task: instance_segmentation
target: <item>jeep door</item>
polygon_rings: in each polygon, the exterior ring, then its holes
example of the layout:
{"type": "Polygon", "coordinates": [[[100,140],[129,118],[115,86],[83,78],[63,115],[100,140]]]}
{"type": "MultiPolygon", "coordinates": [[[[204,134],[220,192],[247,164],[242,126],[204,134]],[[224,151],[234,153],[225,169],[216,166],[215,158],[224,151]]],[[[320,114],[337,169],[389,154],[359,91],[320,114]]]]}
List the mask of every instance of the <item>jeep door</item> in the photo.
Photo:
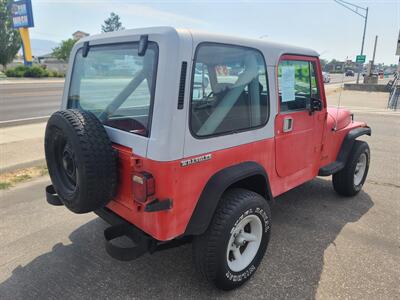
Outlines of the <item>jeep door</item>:
{"type": "Polygon", "coordinates": [[[319,62],[317,58],[311,57],[288,55],[281,56],[281,58],[277,67],[278,85],[278,104],[279,110],[275,122],[276,172],[281,177],[285,177],[293,175],[296,177],[307,177],[309,179],[316,175],[316,171],[315,167],[318,163],[322,145],[323,126],[326,114],[326,104],[319,62]],[[321,105],[320,110],[313,110],[312,103],[321,105]]]}

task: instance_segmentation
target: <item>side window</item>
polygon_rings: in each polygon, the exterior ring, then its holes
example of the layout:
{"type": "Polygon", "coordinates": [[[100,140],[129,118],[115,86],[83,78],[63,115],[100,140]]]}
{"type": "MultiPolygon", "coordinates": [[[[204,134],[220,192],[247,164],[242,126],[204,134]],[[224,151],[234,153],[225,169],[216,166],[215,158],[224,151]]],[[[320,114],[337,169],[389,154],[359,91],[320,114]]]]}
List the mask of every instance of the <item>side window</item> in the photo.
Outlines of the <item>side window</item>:
{"type": "Polygon", "coordinates": [[[190,123],[191,131],[195,136],[202,137],[215,135],[249,129],[260,126],[266,123],[269,113],[269,102],[265,63],[263,56],[259,51],[238,46],[211,44],[207,43],[199,46],[196,52],[192,82],[191,112],[190,123]]]}
{"type": "Polygon", "coordinates": [[[301,110],[309,109],[311,97],[319,97],[319,93],[317,83],[314,63],[306,61],[294,60],[282,60],[278,66],[278,80],[279,88],[280,110],[281,112],[301,110]]]}

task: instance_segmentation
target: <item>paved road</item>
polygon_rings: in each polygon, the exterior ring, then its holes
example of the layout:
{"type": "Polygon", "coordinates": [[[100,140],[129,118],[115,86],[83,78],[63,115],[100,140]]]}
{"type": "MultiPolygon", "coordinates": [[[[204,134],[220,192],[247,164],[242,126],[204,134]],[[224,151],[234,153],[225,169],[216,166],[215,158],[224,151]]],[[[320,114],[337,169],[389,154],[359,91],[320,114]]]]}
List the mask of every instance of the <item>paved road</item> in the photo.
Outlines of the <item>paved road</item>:
{"type": "Polygon", "coordinates": [[[23,82],[15,83],[0,84],[0,122],[12,120],[39,117],[48,116],[59,108],[61,101],[62,93],[64,84],[62,81],[52,82],[48,81],[45,83],[39,81],[34,83],[27,83],[23,82]]]}
{"type": "MultiPolygon", "coordinates": [[[[330,74],[330,79],[332,80],[328,83],[326,84],[335,84],[344,82],[355,82],[356,80],[356,75],[353,77],[348,76],[344,76],[344,74],[330,74]]],[[[362,82],[363,78],[361,76],[360,78],[360,82],[362,82]]]]}
{"type": "Polygon", "coordinates": [[[53,207],[45,204],[43,188],[49,182],[47,177],[23,184],[9,191],[0,191],[0,299],[83,299],[94,298],[125,299],[129,298],[144,299],[208,299],[212,298],[241,299],[267,298],[272,299],[398,299],[400,271],[400,214],[399,194],[400,190],[400,131],[400,119],[398,115],[384,115],[358,112],[357,120],[365,120],[373,127],[373,136],[365,138],[370,142],[372,157],[370,174],[364,189],[357,197],[350,199],[341,198],[333,192],[330,181],[326,179],[316,179],[281,196],[272,210],[273,220],[271,242],[266,255],[254,278],[239,290],[227,293],[217,291],[202,280],[193,268],[190,245],[144,256],[133,262],[119,262],[108,257],[104,250],[102,232],[107,225],[92,214],[74,215],[62,207],[53,207]]]}
{"type": "MultiPolygon", "coordinates": [[[[48,116],[59,108],[61,101],[64,83],[59,80],[55,82],[47,81],[44,83],[39,81],[32,83],[26,83],[22,81],[18,83],[8,84],[0,84],[0,122],[30,118],[34,118],[48,116]]],[[[331,74],[331,82],[327,85],[341,83],[343,79],[345,82],[354,81],[356,77],[345,77],[341,74],[331,74]]]]}

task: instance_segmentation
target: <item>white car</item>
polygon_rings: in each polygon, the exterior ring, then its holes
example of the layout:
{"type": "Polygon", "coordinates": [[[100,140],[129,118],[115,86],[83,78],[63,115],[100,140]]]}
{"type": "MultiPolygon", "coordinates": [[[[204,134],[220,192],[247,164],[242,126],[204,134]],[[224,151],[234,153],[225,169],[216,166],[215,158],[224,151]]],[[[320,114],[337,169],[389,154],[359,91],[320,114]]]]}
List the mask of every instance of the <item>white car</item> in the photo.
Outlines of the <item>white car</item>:
{"type": "Polygon", "coordinates": [[[322,72],[323,76],[323,79],[324,83],[329,83],[330,81],[330,74],[327,72],[322,72]]]}

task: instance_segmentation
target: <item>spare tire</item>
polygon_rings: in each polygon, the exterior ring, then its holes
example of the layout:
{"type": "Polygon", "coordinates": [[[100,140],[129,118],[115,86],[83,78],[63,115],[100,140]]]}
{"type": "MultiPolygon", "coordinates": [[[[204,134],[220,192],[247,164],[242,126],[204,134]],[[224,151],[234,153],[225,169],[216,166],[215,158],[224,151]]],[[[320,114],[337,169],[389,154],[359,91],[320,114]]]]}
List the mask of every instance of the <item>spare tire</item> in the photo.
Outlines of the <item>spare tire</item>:
{"type": "Polygon", "coordinates": [[[48,121],[45,136],[45,154],[50,177],[56,192],[61,201],[67,208],[76,213],[87,213],[103,207],[115,196],[117,183],[117,154],[112,145],[103,125],[92,112],[69,109],[55,112],[48,121]]]}

